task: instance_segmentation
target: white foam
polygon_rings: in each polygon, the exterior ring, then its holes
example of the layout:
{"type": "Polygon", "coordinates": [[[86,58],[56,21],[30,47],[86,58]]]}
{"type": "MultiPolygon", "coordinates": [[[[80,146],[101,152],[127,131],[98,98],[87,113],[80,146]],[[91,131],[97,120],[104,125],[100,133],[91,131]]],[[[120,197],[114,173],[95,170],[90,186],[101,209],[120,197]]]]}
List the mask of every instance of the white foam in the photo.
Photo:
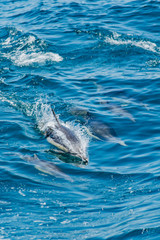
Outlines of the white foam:
{"type": "Polygon", "coordinates": [[[30,35],[28,39],[28,43],[31,44],[36,41],[36,38],[34,36],[30,35]]]}
{"type": "Polygon", "coordinates": [[[44,52],[35,52],[27,53],[27,51],[18,51],[13,54],[14,55],[10,54],[8,55],[8,59],[9,58],[18,66],[29,66],[36,63],[37,64],[45,64],[47,62],[59,62],[63,60],[63,58],[58,54],[50,52],[42,53],[44,52]]]}
{"type": "Polygon", "coordinates": [[[2,48],[6,48],[8,51],[8,53],[4,52],[3,57],[5,57],[11,60],[15,65],[20,66],[29,66],[35,64],[45,64],[48,62],[59,62],[63,60],[63,58],[57,53],[50,52],[46,51],[47,46],[44,42],[44,41],[36,39],[36,37],[32,35],[22,35],[22,33],[16,31],[17,35],[17,38],[15,38],[15,31],[11,30],[10,30],[9,34],[10,34],[8,38],[3,42],[2,43],[2,48]],[[8,49],[10,49],[11,48],[10,52],[8,49]],[[19,33],[19,38],[18,36],[19,33]]]}
{"type": "Polygon", "coordinates": [[[0,101],[2,102],[6,102],[10,104],[11,106],[16,107],[17,106],[12,100],[8,99],[4,96],[3,95],[1,91],[0,92],[0,101]]]}
{"type": "Polygon", "coordinates": [[[144,49],[145,50],[153,52],[159,52],[160,49],[159,48],[155,43],[148,41],[142,40],[126,39],[127,40],[119,38],[119,35],[112,34],[114,35],[110,37],[105,37],[105,42],[110,44],[113,45],[129,45],[144,49]]]}
{"type": "Polygon", "coordinates": [[[149,60],[147,63],[148,66],[151,67],[155,67],[160,64],[160,60],[156,59],[152,60],[149,60]]]}
{"type": "Polygon", "coordinates": [[[9,36],[2,44],[3,47],[11,47],[10,42],[11,44],[11,38],[9,36]]]}

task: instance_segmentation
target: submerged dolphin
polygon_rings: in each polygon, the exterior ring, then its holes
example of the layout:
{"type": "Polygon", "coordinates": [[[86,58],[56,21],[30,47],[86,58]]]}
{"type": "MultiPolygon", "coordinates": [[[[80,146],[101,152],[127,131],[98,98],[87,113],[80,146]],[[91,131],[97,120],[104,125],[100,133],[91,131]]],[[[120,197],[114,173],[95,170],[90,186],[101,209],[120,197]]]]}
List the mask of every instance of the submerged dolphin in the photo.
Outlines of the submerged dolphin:
{"type": "Polygon", "coordinates": [[[119,138],[116,133],[114,129],[104,122],[98,119],[94,113],[89,111],[89,110],[81,108],[74,108],[72,112],[71,110],[71,113],[77,116],[83,116],[83,119],[85,119],[81,122],[84,123],[84,127],[89,135],[93,138],[98,139],[96,140],[107,141],[105,140],[112,142],[117,143],[123,146],[127,146],[124,141],[119,138]]]}
{"type": "Polygon", "coordinates": [[[45,126],[44,133],[46,138],[48,142],[65,152],[70,154],[76,157],[81,159],[84,163],[88,163],[88,159],[84,150],[82,146],[82,143],[77,135],[72,130],[60,123],[53,109],[52,110],[52,111],[56,121],[55,123],[51,122],[51,124],[47,124],[47,126],[45,126]]]}
{"type": "Polygon", "coordinates": [[[61,171],[56,165],[50,162],[44,160],[40,160],[36,154],[35,153],[33,157],[27,156],[29,155],[21,157],[22,158],[27,161],[32,163],[35,167],[37,169],[40,171],[56,177],[65,179],[71,182],[73,182],[73,181],[70,176],[69,176],[61,171]]]}
{"type": "Polygon", "coordinates": [[[126,110],[125,110],[120,106],[113,103],[108,102],[110,101],[105,101],[103,102],[101,101],[102,104],[106,104],[104,105],[110,110],[111,110],[112,113],[116,115],[130,119],[133,123],[134,122],[136,121],[132,114],[130,113],[126,110]]]}
{"type": "Polygon", "coordinates": [[[80,116],[85,118],[85,119],[90,117],[91,115],[91,114],[88,109],[80,107],[73,107],[70,109],[70,113],[75,116],[80,116]]]}
{"type": "Polygon", "coordinates": [[[111,142],[117,143],[123,146],[127,146],[124,141],[117,137],[117,135],[114,129],[110,127],[105,123],[99,120],[91,120],[89,123],[89,127],[87,128],[86,126],[86,129],[89,135],[94,138],[98,140],[105,141],[107,140],[111,142]]]}

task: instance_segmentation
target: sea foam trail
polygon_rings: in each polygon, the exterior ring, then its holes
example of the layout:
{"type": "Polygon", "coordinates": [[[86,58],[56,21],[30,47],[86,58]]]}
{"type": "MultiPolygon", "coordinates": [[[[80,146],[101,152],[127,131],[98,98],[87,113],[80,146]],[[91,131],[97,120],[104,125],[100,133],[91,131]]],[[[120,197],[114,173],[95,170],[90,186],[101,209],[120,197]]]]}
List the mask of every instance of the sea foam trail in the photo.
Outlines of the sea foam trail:
{"type": "Polygon", "coordinates": [[[9,54],[8,57],[9,58],[13,61],[15,65],[20,66],[29,66],[35,64],[45,64],[47,62],[59,62],[63,60],[63,58],[58,54],[57,54],[50,52],[42,53],[44,52],[37,52],[39,53],[33,52],[29,53],[26,51],[16,51],[12,57],[12,54],[9,54]]]}
{"type": "Polygon", "coordinates": [[[63,60],[63,59],[58,53],[54,53],[50,51],[48,51],[46,43],[35,36],[30,34],[24,34],[20,31],[18,31],[15,29],[9,29],[7,38],[2,41],[1,40],[2,49],[3,49],[5,53],[2,52],[3,57],[4,57],[12,61],[15,65],[20,66],[29,66],[37,64],[43,65],[49,62],[49,63],[54,62],[59,62],[63,60]]]}
{"type": "MultiPolygon", "coordinates": [[[[134,35],[128,34],[122,34],[115,32],[107,31],[107,33],[103,31],[99,31],[93,30],[90,31],[86,30],[77,30],[75,31],[79,34],[83,33],[91,35],[94,38],[96,38],[110,45],[119,46],[127,46],[136,47],[142,49],[146,51],[152,52],[158,54],[160,54],[160,48],[156,43],[151,41],[148,39],[144,39],[134,35]]],[[[157,61],[153,60],[155,61],[148,64],[152,64],[159,64],[159,62],[157,63],[157,61]]]]}
{"type": "Polygon", "coordinates": [[[134,38],[126,39],[121,37],[121,35],[117,33],[114,33],[110,36],[106,36],[104,39],[105,42],[112,45],[127,45],[134,46],[138,48],[145,49],[143,50],[149,51],[160,54],[160,47],[157,46],[157,44],[152,42],[148,40],[139,40],[134,38]]]}

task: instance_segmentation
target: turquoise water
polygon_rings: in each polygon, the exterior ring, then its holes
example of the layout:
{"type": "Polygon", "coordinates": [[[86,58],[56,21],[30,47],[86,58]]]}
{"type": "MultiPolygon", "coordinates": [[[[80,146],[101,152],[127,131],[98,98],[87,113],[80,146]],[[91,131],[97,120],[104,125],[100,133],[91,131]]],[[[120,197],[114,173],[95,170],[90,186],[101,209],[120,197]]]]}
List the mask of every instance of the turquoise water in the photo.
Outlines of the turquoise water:
{"type": "Polygon", "coordinates": [[[160,168],[159,163],[160,153],[159,138],[160,129],[159,125],[160,119],[160,42],[159,35],[160,29],[159,20],[160,12],[160,4],[158,0],[152,1],[147,0],[139,1],[86,1],[50,1],[46,0],[24,1],[0,0],[0,121],[0,147],[1,151],[0,164],[0,239],[11,240],[17,239],[31,239],[38,240],[47,239],[102,240],[135,240],[139,239],[158,240],[160,235],[160,168]],[[89,159],[88,164],[84,165],[81,159],[77,159],[69,154],[60,153],[45,138],[44,126],[55,121],[50,108],[55,110],[61,124],[72,130],[78,138],[83,151],[89,159]]]}

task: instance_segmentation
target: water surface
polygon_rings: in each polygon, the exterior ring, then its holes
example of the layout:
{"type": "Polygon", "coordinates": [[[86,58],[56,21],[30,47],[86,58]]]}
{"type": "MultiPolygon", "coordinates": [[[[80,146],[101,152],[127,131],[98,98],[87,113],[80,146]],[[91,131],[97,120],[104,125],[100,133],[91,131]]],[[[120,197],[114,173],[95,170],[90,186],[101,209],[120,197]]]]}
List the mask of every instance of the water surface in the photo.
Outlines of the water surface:
{"type": "Polygon", "coordinates": [[[159,36],[160,28],[159,24],[160,8],[159,1],[131,1],[127,0],[121,1],[77,1],[63,0],[59,1],[37,0],[19,1],[1,0],[0,5],[0,121],[0,147],[1,151],[0,164],[0,239],[56,239],[97,240],[102,239],[135,240],[139,239],[158,240],[160,233],[160,169],[159,165],[160,151],[159,143],[160,99],[160,43],[159,36]],[[53,120],[51,108],[55,110],[61,122],[73,130],[79,137],[90,162],[85,166],[67,156],[52,151],[53,147],[46,140],[42,132],[43,124],[53,120]],[[110,129],[115,138],[124,142],[126,147],[111,139],[102,139],[92,138],[87,129],[91,128],[93,121],[96,121],[97,131],[102,124],[110,129]],[[62,174],[49,170],[48,166],[56,166],[62,174]],[[34,154],[38,155],[39,163],[33,158],[34,154]],[[86,111],[81,114],[79,108],[86,111]]]}

